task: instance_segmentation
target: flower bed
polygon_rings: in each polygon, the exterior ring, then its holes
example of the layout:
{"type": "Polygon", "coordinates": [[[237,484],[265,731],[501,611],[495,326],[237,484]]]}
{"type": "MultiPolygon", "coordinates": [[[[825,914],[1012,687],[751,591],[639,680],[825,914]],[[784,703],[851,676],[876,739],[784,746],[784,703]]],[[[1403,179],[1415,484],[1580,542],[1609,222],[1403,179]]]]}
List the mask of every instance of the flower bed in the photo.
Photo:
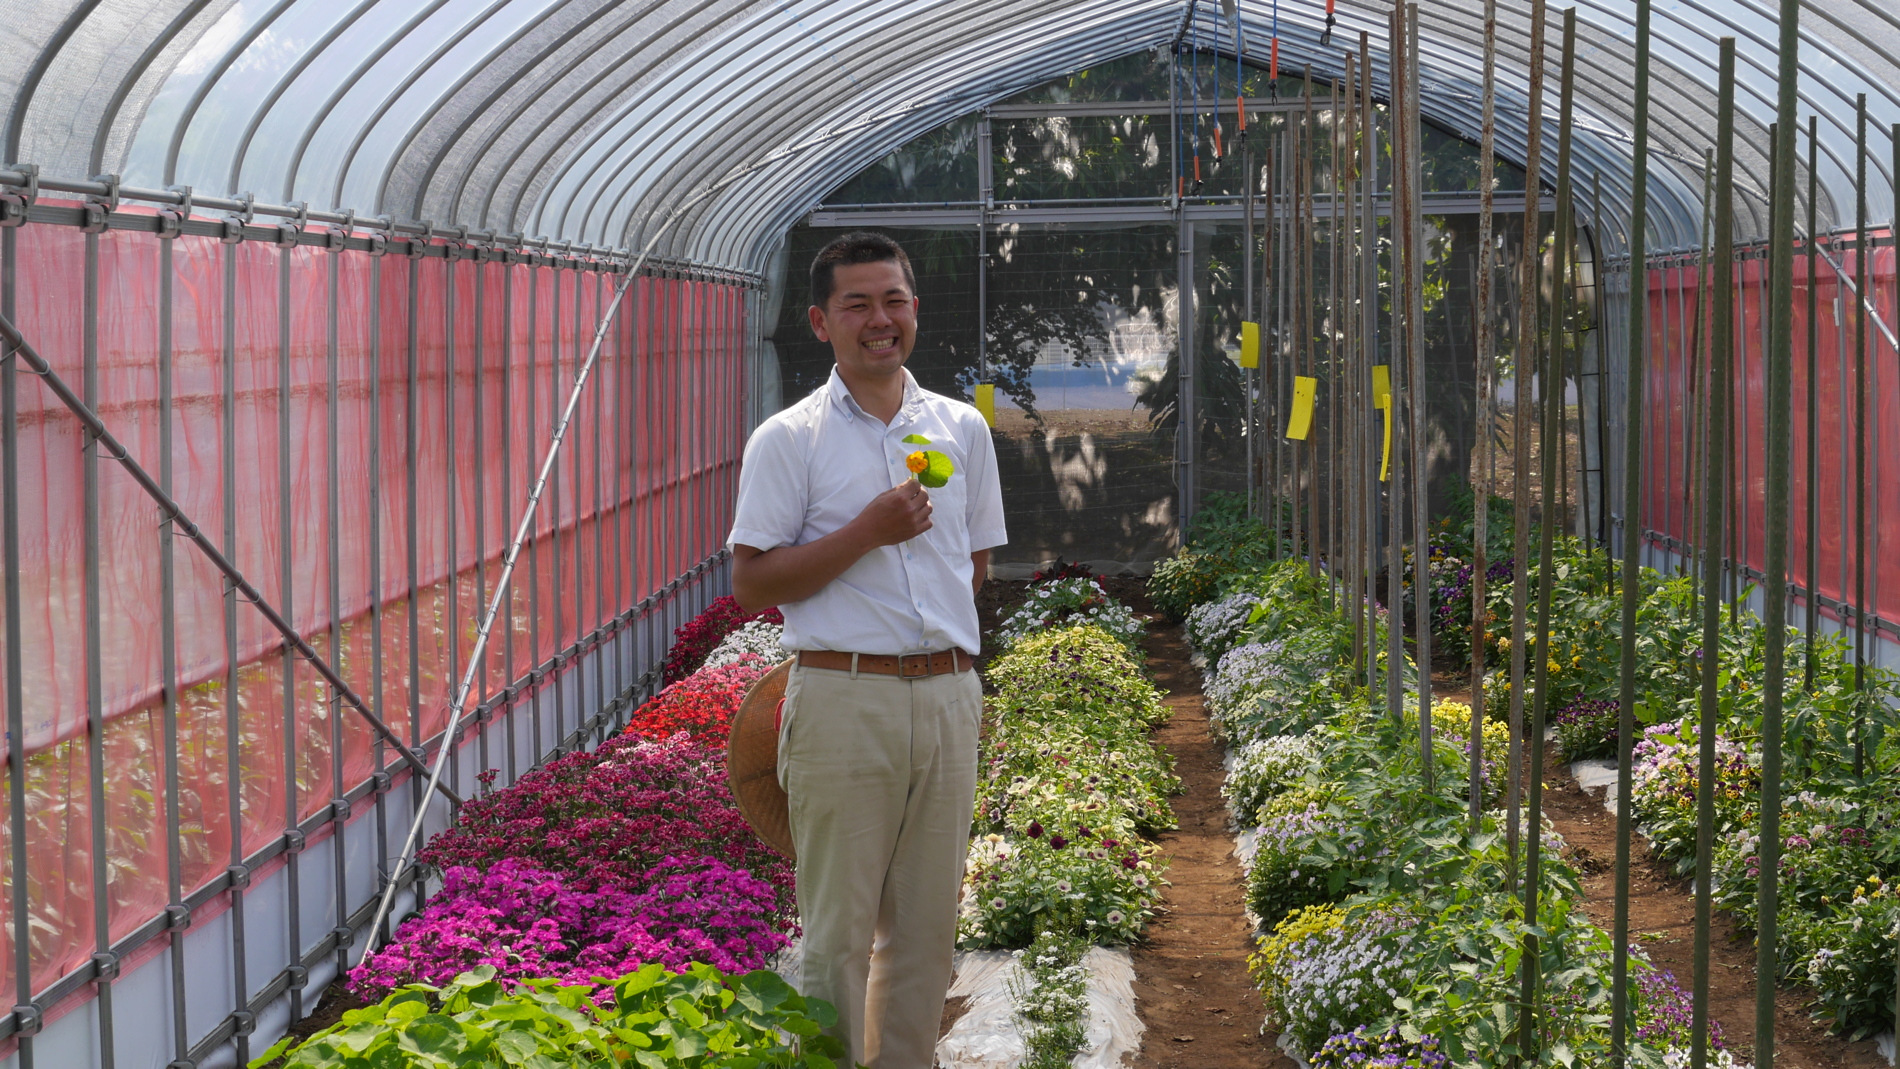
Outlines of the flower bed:
{"type": "Polygon", "coordinates": [[[1181,789],[1167,753],[1148,740],[1147,732],[1166,717],[1165,705],[1123,645],[1096,625],[1080,624],[1023,638],[986,673],[996,692],[988,709],[980,766],[978,826],[984,833],[973,842],[966,878],[966,905],[959,932],[960,945],[977,948],[1026,946],[1042,932],[1052,931],[1108,946],[1134,941],[1151,915],[1161,867],[1140,835],[1175,826],[1167,798],[1181,789]]]}
{"type": "MultiPolygon", "coordinates": [[[[1470,709],[1443,701],[1433,708],[1435,781],[1428,790],[1420,767],[1416,707],[1394,716],[1373,707],[1343,662],[1348,626],[1309,585],[1304,562],[1287,562],[1228,583],[1256,599],[1244,615],[1237,597],[1191,613],[1193,642],[1211,661],[1206,695],[1222,736],[1237,748],[1224,791],[1251,844],[1248,903],[1259,924],[1260,951],[1251,962],[1268,1009],[1268,1023],[1316,1065],[1386,1064],[1504,1066],[1517,1057],[1515,1028],[1519,947],[1526,929],[1517,897],[1504,893],[1508,860],[1500,812],[1488,812],[1474,835],[1465,807],[1470,709]]],[[[1537,1039],[1542,1050],[1566,1049],[1583,1065],[1608,1057],[1611,945],[1575,905],[1581,890],[1554,834],[1546,830],[1538,923],[1545,989],[1537,1039]]],[[[1657,1062],[1688,1037],[1671,1024],[1676,1006],[1652,983],[1634,1000],[1642,1058],[1657,1062]]],[[[1494,801],[1509,740],[1499,725],[1486,724],[1482,741],[1486,799],[1494,801]]]]}
{"type": "Polygon", "coordinates": [[[1168,753],[1147,738],[1169,713],[1138,660],[1143,623],[1086,576],[1041,582],[998,634],[1005,651],[985,670],[993,695],[987,705],[979,768],[976,828],[968,859],[958,944],[967,949],[1012,949],[1021,970],[1007,983],[1025,1047],[1027,1069],[1066,1067],[1084,1045],[1091,986],[1083,960],[1091,946],[1117,946],[1137,941],[1152,916],[1165,863],[1143,837],[1175,826],[1169,797],[1182,789],[1168,753]]]}

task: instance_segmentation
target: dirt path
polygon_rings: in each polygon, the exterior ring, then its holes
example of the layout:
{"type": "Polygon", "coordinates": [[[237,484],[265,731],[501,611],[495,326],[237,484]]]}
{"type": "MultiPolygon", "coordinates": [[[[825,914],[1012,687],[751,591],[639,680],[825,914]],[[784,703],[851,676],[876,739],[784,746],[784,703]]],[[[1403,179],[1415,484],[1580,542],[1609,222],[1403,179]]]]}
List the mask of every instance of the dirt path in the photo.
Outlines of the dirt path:
{"type": "Polygon", "coordinates": [[[1244,912],[1244,871],[1232,853],[1233,842],[1220,789],[1224,776],[1221,749],[1212,736],[1202,704],[1198,674],[1188,665],[1188,651],[1179,629],[1152,626],[1147,642],[1149,664],[1175,713],[1172,720],[1155,737],[1174,754],[1186,791],[1172,801],[1180,828],[1157,838],[1162,852],[1172,858],[1161,915],[1149,926],[1147,942],[1134,948],[1137,1007],[1146,1027],[1142,1047],[1131,1063],[1141,1069],[1280,1069],[1294,1064],[1258,1033],[1264,1008],[1245,968],[1252,943],[1244,912]]]}
{"type": "MultiPolygon", "coordinates": [[[[1615,818],[1602,807],[1601,793],[1580,788],[1552,746],[1546,754],[1545,812],[1570,846],[1582,872],[1586,912],[1607,931],[1614,921],[1615,818]]],[[[1651,860],[1638,836],[1632,862],[1630,931],[1656,964],[1672,972],[1686,990],[1693,976],[1694,904],[1691,882],[1674,877],[1668,868],[1651,860]]],[[[1717,912],[1712,927],[1711,1011],[1731,1049],[1740,1057],[1753,1061],[1756,977],[1753,939],[1737,936],[1726,914],[1717,912]]],[[[1777,996],[1777,1069],[1883,1069],[1888,1064],[1871,1041],[1848,1044],[1809,1017],[1802,992],[1784,987],[1777,996]]]]}

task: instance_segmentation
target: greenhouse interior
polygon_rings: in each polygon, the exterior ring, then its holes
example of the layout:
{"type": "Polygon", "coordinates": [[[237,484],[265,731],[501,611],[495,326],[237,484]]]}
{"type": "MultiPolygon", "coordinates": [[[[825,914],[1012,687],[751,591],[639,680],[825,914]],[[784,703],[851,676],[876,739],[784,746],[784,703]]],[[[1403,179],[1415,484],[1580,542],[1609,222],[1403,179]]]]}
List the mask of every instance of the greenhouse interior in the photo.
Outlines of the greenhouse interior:
{"type": "Polygon", "coordinates": [[[1880,0],[1444,0],[1109,0],[1105,4],[797,0],[18,0],[0,23],[0,507],[5,755],[0,794],[0,1061],[6,1068],[871,1066],[875,1069],[1894,1066],[1900,980],[1900,11],[1880,0]],[[901,975],[890,886],[871,881],[855,964],[834,965],[832,902],[800,901],[831,854],[883,849],[812,823],[786,688],[817,687],[825,651],[886,660],[908,694],[918,654],[984,698],[949,841],[962,879],[938,920],[944,963],[901,975]],[[976,612],[981,643],[828,646],[812,621],[895,537],[763,600],[759,568],[832,537],[808,483],[850,481],[814,459],[785,479],[771,434],[809,418],[889,443],[832,284],[892,268],[893,404],[961,419],[970,441],[898,446],[896,490],[940,525],[912,545],[971,550],[952,582],[907,578],[898,619],[976,612]],[[806,533],[752,547],[752,499],[802,492],[806,533]],[[999,497],[1008,539],[966,531],[981,493],[999,497]],[[791,828],[777,838],[752,791],[764,776],[791,828]]]}

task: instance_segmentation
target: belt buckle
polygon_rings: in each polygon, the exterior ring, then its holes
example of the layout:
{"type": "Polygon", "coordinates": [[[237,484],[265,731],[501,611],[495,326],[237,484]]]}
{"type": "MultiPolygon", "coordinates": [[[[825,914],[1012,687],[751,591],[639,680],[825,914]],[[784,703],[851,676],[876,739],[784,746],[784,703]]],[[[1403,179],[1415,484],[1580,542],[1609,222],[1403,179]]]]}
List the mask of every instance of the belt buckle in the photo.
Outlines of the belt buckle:
{"type": "Polygon", "coordinates": [[[927,653],[900,655],[898,659],[899,675],[903,678],[917,678],[931,675],[931,654],[927,653]],[[914,663],[919,670],[913,670],[914,663]]]}

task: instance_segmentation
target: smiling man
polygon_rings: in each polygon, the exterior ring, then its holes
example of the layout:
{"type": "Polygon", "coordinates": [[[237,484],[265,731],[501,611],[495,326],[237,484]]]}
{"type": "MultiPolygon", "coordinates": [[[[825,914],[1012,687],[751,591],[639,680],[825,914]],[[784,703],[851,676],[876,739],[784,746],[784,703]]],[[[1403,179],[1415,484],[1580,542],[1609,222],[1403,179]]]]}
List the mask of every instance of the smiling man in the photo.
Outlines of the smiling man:
{"type": "Polygon", "coordinates": [[[993,446],[987,426],[973,406],[921,389],[904,366],[915,344],[918,300],[909,259],[896,243],[881,235],[853,232],[825,246],[811,266],[811,327],[837,361],[827,384],[758,427],[745,450],[732,543],[734,597],[749,611],[777,604],[785,616],[784,644],[795,655],[780,721],[778,776],[787,793],[803,940],[802,992],[834,1003],[851,1059],[877,1069],[930,1069],[951,968],[957,902],[972,817],[981,691],[972,663],[980,641],[974,595],[986,575],[990,549],[1006,542],[993,446]],[[950,460],[949,481],[928,491],[913,476],[907,457],[923,448],[950,460]]]}

